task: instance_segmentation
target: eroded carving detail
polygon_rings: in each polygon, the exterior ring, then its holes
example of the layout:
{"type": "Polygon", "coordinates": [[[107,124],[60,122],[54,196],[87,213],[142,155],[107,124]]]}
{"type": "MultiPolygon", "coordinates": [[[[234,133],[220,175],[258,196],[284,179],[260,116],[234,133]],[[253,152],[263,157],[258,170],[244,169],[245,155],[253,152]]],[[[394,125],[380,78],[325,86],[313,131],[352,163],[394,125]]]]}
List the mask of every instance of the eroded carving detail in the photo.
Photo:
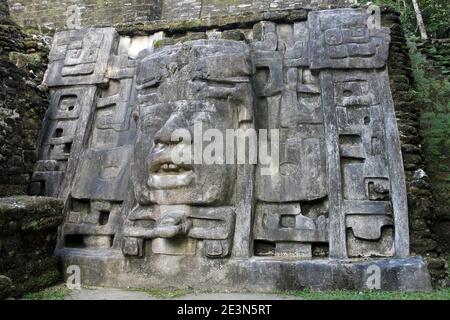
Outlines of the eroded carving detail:
{"type": "MultiPolygon", "coordinates": [[[[41,138],[40,157],[33,179],[32,189],[39,193],[58,196],[66,200],[66,219],[60,233],[58,255],[72,259],[118,259],[122,274],[146,274],[150,282],[174,284],[173,273],[186,275],[186,284],[195,285],[200,277],[192,270],[230,270],[229,262],[236,268],[265,268],[266,263],[301,259],[408,256],[408,227],[405,189],[399,142],[386,68],[389,34],[386,28],[367,28],[367,12],[357,9],[310,11],[308,20],[291,23],[259,22],[252,29],[216,30],[195,34],[195,40],[185,42],[188,36],[180,35],[159,43],[160,49],[148,44],[137,56],[142,40],[120,37],[111,28],[57,33],[55,38],[47,80],[52,88],[52,101],[41,138]],[[203,134],[207,129],[217,129],[225,138],[227,129],[255,129],[276,130],[279,134],[269,134],[269,144],[279,136],[279,162],[251,164],[174,163],[173,150],[193,150],[193,145],[204,138],[194,135],[195,124],[201,121],[203,134]],[[173,134],[182,128],[190,132],[191,141],[173,139],[173,134]],[[268,176],[262,172],[267,167],[274,168],[268,176]]],[[[208,147],[205,142],[200,149],[201,154],[208,147]]],[[[150,38],[161,40],[162,33],[150,38]]]]}
{"type": "Polygon", "coordinates": [[[232,207],[214,207],[233,204],[234,185],[236,181],[236,165],[175,164],[170,156],[178,144],[171,141],[172,135],[176,129],[185,129],[193,132],[195,123],[202,122],[203,129],[218,129],[225,135],[225,129],[238,129],[240,121],[246,121],[252,114],[252,98],[249,77],[251,72],[250,55],[246,45],[238,42],[221,40],[213,41],[197,41],[180,46],[170,47],[166,49],[143,57],[138,67],[137,80],[138,97],[137,106],[138,126],[133,175],[135,194],[138,205],[128,218],[123,249],[124,253],[137,255],[142,254],[143,241],[134,238],[152,239],[151,249],[154,254],[195,255],[195,241],[204,240],[204,254],[208,257],[223,257],[229,254],[234,228],[234,211],[232,207]],[[138,226],[143,221],[152,221],[152,227],[144,228],[138,226]],[[202,208],[197,205],[206,205],[212,208],[202,208]]]}
{"type": "Polygon", "coordinates": [[[251,45],[254,62],[255,74],[254,81],[258,96],[257,109],[258,128],[265,129],[278,129],[280,133],[280,161],[278,172],[265,176],[261,174],[261,166],[257,166],[256,183],[257,198],[263,201],[282,202],[313,200],[326,196],[325,173],[324,136],[319,82],[317,76],[311,73],[310,69],[301,66],[307,64],[307,59],[293,63],[292,49],[296,46],[300,48],[306,47],[308,30],[305,23],[297,23],[293,25],[279,25],[277,29],[275,23],[261,22],[254,27],[255,42],[251,45]]]}
{"type": "Polygon", "coordinates": [[[56,34],[49,58],[50,63],[44,80],[48,86],[61,86],[85,84],[95,84],[102,83],[105,79],[105,75],[107,68],[109,56],[112,52],[114,43],[117,41],[117,32],[112,28],[102,28],[100,29],[78,30],[63,31],[56,34]]]}
{"type": "Polygon", "coordinates": [[[367,25],[370,14],[356,10],[348,9],[337,9],[312,12],[309,15],[309,26],[311,30],[309,43],[310,49],[311,69],[318,69],[328,68],[332,69],[341,68],[347,69],[358,68],[381,68],[385,66],[388,54],[389,44],[389,29],[382,27],[369,29],[367,25]]]}
{"type": "Polygon", "coordinates": [[[70,155],[80,153],[87,122],[95,96],[96,89],[93,85],[86,87],[76,87],[51,90],[51,98],[49,110],[48,109],[39,140],[39,149],[38,160],[30,187],[30,193],[34,195],[59,196],[64,194],[62,189],[64,182],[68,183],[72,177],[73,172],[72,170],[67,178],[66,173],[69,167],[73,168],[76,164],[76,158],[70,155]]]}

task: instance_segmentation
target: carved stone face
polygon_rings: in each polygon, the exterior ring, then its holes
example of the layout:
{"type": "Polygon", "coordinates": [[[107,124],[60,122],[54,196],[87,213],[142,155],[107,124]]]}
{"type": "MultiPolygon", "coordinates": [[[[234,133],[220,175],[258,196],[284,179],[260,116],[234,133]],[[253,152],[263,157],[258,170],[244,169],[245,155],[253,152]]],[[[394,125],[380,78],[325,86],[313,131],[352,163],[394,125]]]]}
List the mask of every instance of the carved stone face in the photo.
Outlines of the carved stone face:
{"type": "MultiPolygon", "coordinates": [[[[201,128],[200,134],[210,129],[214,129],[225,137],[227,129],[237,129],[239,125],[239,116],[243,108],[252,109],[251,90],[249,83],[250,68],[249,55],[246,45],[236,41],[194,41],[182,46],[167,47],[142,59],[138,72],[137,82],[138,98],[138,131],[133,168],[135,179],[135,192],[138,202],[142,205],[153,203],[160,204],[228,204],[233,191],[236,173],[236,166],[232,164],[205,164],[202,156],[210,141],[201,142],[204,136],[194,134],[194,127],[201,128]],[[192,156],[192,162],[180,164],[173,159],[174,150],[180,150],[181,144],[192,156]],[[174,133],[178,133],[181,128],[191,140],[174,141],[174,133]]],[[[223,157],[225,163],[225,153],[223,157]]]]}
{"type": "Polygon", "coordinates": [[[138,142],[140,146],[146,149],[149,147],[149,151],[145,161],[148,177],[145,188],[148,189],[148,200],[160,204],[169,204],[210,203],[216,201],[223,202],[228,194],[228,189],[233,183],[235,171],[234,166],[220,165],[190,164],[175,164],[172,154],[179,143],[171,141],[173,132],[178,129],[185,129],[190,132],[192,145],[186,144],[189,149],[197,141],[194,132],[194,124],[201,122],[204,130],[211,128],[217,129],[224,133],[226,128],[234,128],[232,111],[229,104],[218,101],[196,101],[181,100],[177,101],[152,105],[140,123],[144,132],[151,133],[138,142]]]}

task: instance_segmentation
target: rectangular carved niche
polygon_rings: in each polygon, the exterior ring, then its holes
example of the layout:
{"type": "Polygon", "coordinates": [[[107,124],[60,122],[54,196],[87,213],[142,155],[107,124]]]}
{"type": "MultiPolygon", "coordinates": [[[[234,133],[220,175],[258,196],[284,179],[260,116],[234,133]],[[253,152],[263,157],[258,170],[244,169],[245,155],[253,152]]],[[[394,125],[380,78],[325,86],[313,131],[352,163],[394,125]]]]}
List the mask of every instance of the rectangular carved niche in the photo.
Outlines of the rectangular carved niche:
{"type": "Polygon", "coordinates": [[[51,97],[49,111],[48,109],[40,135],[38,145],[38,161],[32,179],[30,187],[30,194],[35,195],[43,195],[56,197],[67,192],[65,185],[71,180],[77,160],[78,155],[81,151],[83,140],[85,134],[96,92],[96,87],[92,86],[81,86],[77,87],[54,89],[50,92],[51,97]]]}
{"type": "Polygon", "coordinates": [[[70,198],[68,210],[66,214],[66,220],[62,229],[62,237],[64,240],[62,246],[68,248],[100,248],[107,249],[113,246],[116,233],[120,225],[120,211],[123,203],[115,202],[70,198]]]}
{"type": "Polygon", "coordinates": [[[326,200],[324,199],[311,203],[305,203],[304,207],[299,203],[274,204],[260,203],[256,205],[255,220],[253,229],[254,239],[254,255],[259,256],[293,257],[300,258],[312,258],[313,254],[313,243],[327,243],[328,239],[327,222],[327,215],[326,200]]]}

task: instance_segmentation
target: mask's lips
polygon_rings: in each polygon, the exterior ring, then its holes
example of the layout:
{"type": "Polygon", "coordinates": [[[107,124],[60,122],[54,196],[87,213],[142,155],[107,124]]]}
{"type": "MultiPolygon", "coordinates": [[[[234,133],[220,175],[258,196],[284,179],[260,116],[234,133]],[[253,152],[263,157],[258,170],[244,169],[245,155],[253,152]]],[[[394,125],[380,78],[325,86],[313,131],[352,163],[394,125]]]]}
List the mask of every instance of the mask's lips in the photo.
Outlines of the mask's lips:
{"type": "Polygon", "coordinates": [[[171,152],[164,151],[159,153],[153,154],[150,161],[150,175],[155,173],[160,174],[175,174],[182,173],[188,171],[192,171],[192,165],[188,164],[182,164],[184,163],[177,164],[172,161],[171,156],[171,152]]]}
{"type": "Polygon", "coordinates": [[[192,171],[192,167],[191,165],[181,164],[176,164],[171,161],[168,161],[165,160],[161,161],[153,162],[150,167],[150,173],[153,174],[155,173],[160,174],[177,174],[189,171],[192,171]]]}
{"type": "Polygon", "coordinates": [[[171,152],[165,150],[163,151],[152,154],[149,165],[149,178],[147,184],[153,189],[167,189],[183,187],[190,185],[194,178],[193,166],[189,164],[175,164],[171,158],[171,152]]]}

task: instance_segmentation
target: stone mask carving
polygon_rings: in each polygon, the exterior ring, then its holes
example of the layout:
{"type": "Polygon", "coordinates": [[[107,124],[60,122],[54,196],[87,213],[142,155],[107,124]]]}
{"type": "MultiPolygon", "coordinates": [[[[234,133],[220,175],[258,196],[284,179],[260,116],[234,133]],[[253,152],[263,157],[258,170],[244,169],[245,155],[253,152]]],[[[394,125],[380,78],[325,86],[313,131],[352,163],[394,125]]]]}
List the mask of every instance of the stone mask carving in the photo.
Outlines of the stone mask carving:
{"type": "Polygon", "coordinates": [[[203,132],[209,129],[219,130],[225,136],[226,129],[238,129],[240,115],[253,109],[252,94],[250,84],[251,66],[249,48],[243,43],[231,41],[197,41],[179,46],[169,47],[143,57],[137,68],[137,90],[138,94],[136,110],[138,129],[133,174],[136,196],[140,204],[146,205],[153,203],[164,205],[173,204],[229,204],[235,182],[236,170],[235,165],[195,164],[192,156],[192,162],[178,165],[172,162],[172,154],[179,143],[172,141],[176,130],[184,129],[190,133],[191,144],[186,143],[187,152],[193,155],[193,145],[197,138],[194,133],[194,124],[202,124],[203,132]]]}
{"type": "MultiPolygon", "coordinates": [[[[404,258],[409,255],[408,223],[405,188],[399,139],[386,65],[390,34],[386,28],[369,29],[365,23],[371,14],[359,9],[314,10],[294,22],[261,21],[241,30],[202,33],[197,40],[143,50],[136,59],[133,38],[120,37],[113,28],[67,31],[56,34],[46,80],[52,91],[52,101],[40,139],[40,157],[32,183],[33,190],[66,199],[65,220],[60,232],[57,253],[66,265],[73,263],[83,266],[84,278],[89,284],[200,288],[205,285],[223,288],[294,289],[306,282],[311,287],[325,288],[325,277],[347,281],[348,271],[339,264],[349,258],[391,257],[404,258]],[[227,137],[226,130],[247,129],[278,130],[280,156],[273,175],[263,175],[261,163],[237,164],[235,159],[224,164],[205,164],[203,158],[207,143],[195,151],[193,146],[209,128],[227,137]],[[175,163],[172,155],[182,149],[193,155],[189,163],[175,163]],[[181,131],[189,133],[191,140],[172,138],[181,131]],[[240,34],[240,41],[222,39],[231,34],[240,34]],[[201,123],[202,129],[198,137],[195,128],[201,123]]],[[[351,265],[359,281],[364,278],[365,265],[351,265]]],[[[150,35],[147,40],[164,42],[160,35],[150,35]]],[[[415,262],[410,264],[413,271],[423,265],[415,262]]],[[[278,136],[269,134],[269,143],[278,136]]]]}

